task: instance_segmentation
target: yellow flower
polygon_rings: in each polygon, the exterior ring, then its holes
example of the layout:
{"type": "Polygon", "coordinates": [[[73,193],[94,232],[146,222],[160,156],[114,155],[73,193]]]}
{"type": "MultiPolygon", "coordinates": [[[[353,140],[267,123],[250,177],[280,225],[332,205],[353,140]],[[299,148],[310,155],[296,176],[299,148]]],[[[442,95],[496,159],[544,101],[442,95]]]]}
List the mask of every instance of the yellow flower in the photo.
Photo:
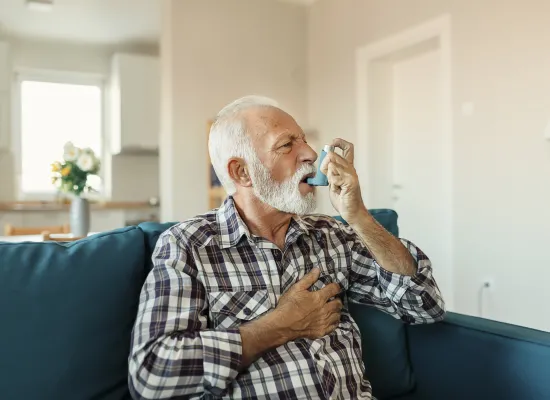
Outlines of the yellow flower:
{"type": "Polygon", "coordinates": [[[59,172],[61,169],[61,164],[58,162],[56,162],[51,165],[52,172],[59,172]]]}
{"type": "Polygon", "coordinates": [[[61,170],[61,175],[65,177],[66,176],[70,173],[71,169],[71,167],[69,166],[67,166],[61,170]]]}

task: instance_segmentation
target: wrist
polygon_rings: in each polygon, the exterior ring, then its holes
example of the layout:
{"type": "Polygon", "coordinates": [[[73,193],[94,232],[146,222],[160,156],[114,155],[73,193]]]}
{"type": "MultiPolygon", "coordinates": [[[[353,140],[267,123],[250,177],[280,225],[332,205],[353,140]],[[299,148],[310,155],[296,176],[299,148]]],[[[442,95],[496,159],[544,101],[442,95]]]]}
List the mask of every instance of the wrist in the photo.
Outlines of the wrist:
{"type": "Polygon", "coordinates": [[[250,364],[254,362],[264,353],[272,349],[285,344],[288,340],[285,335],[285,330],[280,324],[280,317],[271,312],[254,321],[243,324],[239,327],[242,343],[242,354],[240,366],[240,370],[247,368],[250,364]]]}
{"type": "Polygon", "coordinates": [[[364,226],[374,219],[368,211],[366,207],[360,207],[362,208],[352,214],[348,215],[345,219],[348,224],[354,229],[360,227],[364,226]]]}
{"type": "Polygon", "coordinates": [[[290,341],[295,339],[292,336],[292,331],[289,326],[285,323],[285,319],[281,312],[276,309],[271,312],[267,314],[263,317],[266,328],[269,333],[270,338],[277,347],[285,344],[290,341]]]}

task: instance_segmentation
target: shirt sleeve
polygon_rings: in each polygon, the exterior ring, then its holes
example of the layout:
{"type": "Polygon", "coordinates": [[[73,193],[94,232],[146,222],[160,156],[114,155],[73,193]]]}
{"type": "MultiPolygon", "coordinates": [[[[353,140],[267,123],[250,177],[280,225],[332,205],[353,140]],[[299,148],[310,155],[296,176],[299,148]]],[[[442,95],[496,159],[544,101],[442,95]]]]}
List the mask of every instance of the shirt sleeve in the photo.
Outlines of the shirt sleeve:
{"type": "Polygon", "coordinates": [[[350,286],[348,290],[348,298],[353,302],[371,305],[409,324],[422,324],[435,322],[443,319],[445,314],[445,304],[438,286],[433,276],[431,261],[417,246],[405,239],[400,239],[401,243],[406,247],[414,259],[417,269],[415,274],[411,276],[389,272],[379,265],[361,239],[351,227],[345,226],[344,229],[351,252],[351,264],[349,274],[350,286]]]}
{"type": "Polygon", "coordinates": [[[224,396],[229,385],[237,376],[242,354],[242,344],[239,329],[207,329],[207,309],[205,288],[197,279],[197,270],[191,253],[181,238],[177,238],[171,231],[166,231],[159,239],[152,258],[154,266],[142,289],[137,317],[132,335],[131,353],[129,359],[129,386],[134,398],[147,399],[187,398],[193,394],[209,393],[215,396],[224,396]]]}

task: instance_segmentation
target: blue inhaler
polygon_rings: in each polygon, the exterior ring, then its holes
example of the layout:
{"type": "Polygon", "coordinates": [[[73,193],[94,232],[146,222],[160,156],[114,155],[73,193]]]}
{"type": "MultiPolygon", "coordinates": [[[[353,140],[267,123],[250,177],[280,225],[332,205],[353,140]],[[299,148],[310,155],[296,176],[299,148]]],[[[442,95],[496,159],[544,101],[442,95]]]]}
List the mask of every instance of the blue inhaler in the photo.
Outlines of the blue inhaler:
{"type": "Polygon", "coordinates": [[[334,152],[335,147],[330,145],[325,145],[321,153],[319,158],[317,172],[314,178],[308,178],[306,181],[309,185],[314,186],[328,186],[328,179],[326,175],[322,173],[320,169],[323,161],[328,151],[329,152],[334,152]]]}

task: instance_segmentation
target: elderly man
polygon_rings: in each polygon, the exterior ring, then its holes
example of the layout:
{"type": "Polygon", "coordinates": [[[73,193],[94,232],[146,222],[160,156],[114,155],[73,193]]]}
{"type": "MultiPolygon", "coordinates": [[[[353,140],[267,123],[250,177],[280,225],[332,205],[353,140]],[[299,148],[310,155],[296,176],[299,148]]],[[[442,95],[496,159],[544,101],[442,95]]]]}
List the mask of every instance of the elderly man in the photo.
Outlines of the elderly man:
{"type": "Polygon", "coordinates": [[[142,290],[129,361],[129,384],[135,399],[203,398],[268,399],[372,399],[371,386],[364,375],[359,332],[347,309],[348,301],[370,304],[407,323],[431,323],[444,317],[444,303],[434,280],[429,259],[413,243],[395,238],[376,222],[363,203],[355,169],[353,145],[338,138],[331,143],[343,151],[343,156],[331,152],[324,159],[322,169],[328,178],[331,204],[350,225],[345,225],[327,216],[309,215],[315,208],[315,189],[304,181],[316,172],[314,165],[317,155],[308,144],[304,134],[293,118],[268,99],[251,96],[232,102],[220,112],[210,132],[209,148],[213,165],[229,196],[220,208],[176,225],[161,235],[153,255],[154,266],[142,290]]]}

